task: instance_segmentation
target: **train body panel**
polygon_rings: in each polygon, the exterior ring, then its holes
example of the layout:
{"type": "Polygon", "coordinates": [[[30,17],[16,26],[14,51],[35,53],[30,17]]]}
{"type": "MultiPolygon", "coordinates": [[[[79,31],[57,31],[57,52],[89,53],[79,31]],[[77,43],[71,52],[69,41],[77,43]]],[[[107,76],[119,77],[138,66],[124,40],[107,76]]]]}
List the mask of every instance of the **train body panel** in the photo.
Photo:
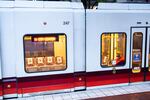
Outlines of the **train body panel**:
{"type": "Polygon", "coordinates": [[[3,82],[2,85],[2,92],[4,96],[5,97],[9,97],[8,94],[10,94],[14,96],[17,96],[16,90],[17,86],[16,81],[16,58],[15,47],[16,49],[15,40],[15,35],[13,23],[14,22],[13,11],[12,9],[8,8],[4,8],[0,9],[0,19],[1,23],[0,27],[1,31],[1,55],[2,61],[1,66],[3,66],[2,68],[2,72],[1,74],[3,79],[2,82],[3,82]]]}
{"type": "MultiPolygon", "coordinates": [[[[14,7],[7,8],[1,8],[1,29],[2,27],[1,33],[2,39],[1,37],[2,55],[2,66],[5,66],[2,72],[6,72],[3,75],[3,79],[5,79],[3,83],[4,89],[3,87],[3,92],[4,98],[19,97],[30,95],[41,94],[54,93],[59,92],[74,91],[74,83],[76,80],[73,73],[75,72],[74,65],[75,67],[74,60],[74,26],[77,32],[81,33],[81,38],[84,38],[84,24],[79,24],[77,25],[73,23],[75,19],[75,21],[79,18],[84,23],[84,11],[83,7],[81,3],[75,3],[71,4],[70,2],[41,2],[43,1],[37,3],[33,2],[11,2],[14,7]],[[80,14],[74,19],[75,13],[80,14]],[[8,70],[10,70],[10,64],[13,71],[9,72],[8,70]],[[10,9],[6,12],[5,9],[10,9]],[[12,58],[14,60],[8,60],[12,58]],[[78,27],[78,25],[81,26],[83,27],[78,27]],[[72,5],[77,5],[73,7],[72,5]],[[27,4],[32,3],[29,5],[27,4]],[[12,50],[9,52],[7,51],[12,50]]],[[[83,67],[84,59],[85,58],[81,56],[84,54],[83,48],[80,52],[82,61],[77,65],[83,67]]],[[[76,81],[77,85],[82,87],[82,83],[76,81]]],[[[81,40],[81,44],[83,45],[82,41],[81,40]]],[[[79,75],[76,79],[78,80],[79,75]]],[[[80,69],[83,71],[83,68],[80,69]]]]}
{"type": "Polygon", "coordinates": [[[150,13],[148,5],[135,4],[99,4],[98,9],[94,10],[84,9],[82,3],[60,2],[36,1],[6,1],[0,2],[0,49],[1,58],[0,67],[0,97],[8,98],[17,97],[21,97],[33,95],[65,92],[102,87],[127,84],[131,83],[149,81],[150,79],[150,48],[150,19],[149,21],[150,13]]]}
{"type": "Polygon", "coordinates": [[[74,29],[73,27],[74,33],[74,67],[75,65],[74,71],[74,75],[75,79],[74,80],[75,82],[74,87],[75,85],[75,90],[79,90],[87,88],[85,86],[86,83],[85,80],[86,75],[85,77],[85,73],[86,69],[85,64],[85,10],[83,9],[74,9],[74,29]]]}
{"type": "Polygon", "coordinates": [[[75,8],[74,13],[74,30],[73,28],[74,32],[74,42],[75,40],[74,45],[74,49],[75,49],[74,53],[75,55],[74,54],[75,58],[75,67],[76,65],[75,69],[75,72],[80,72],[85,71],[85,11],[84,9],[80,9],[76,10],[75,8]]]}
{"type": "Polygon", "coordinates": [[[15,28],[16,34],[18,34],[16,38],[17,38],[17,50],[23,52],[18,52],[17,59],[18,63],[17,64],[18,70],[19,70],[17,74],[18,77],[31,76],[52,75],[55,74],[69,73],[73,73],[74,68],[73,57],[73,21],[73,16],[72,10],[47,10],[43,11],[42,9],[41,13],[39,10],[33,10],[33,12],[32,13],[32,9],[26,10],[28,11],[24,11],[21,9],[18,10],[20,11],[15,11],[15,28]],[[26,35],[29,34],[65,34],[67,39],[67,60],[67,69],[60,71],[52,71],[46,72],[40,73],[42,72],[33,73],[29,73],[25,72],[25,68],[19,66],[24,66],[24,55],[23,40],[22,40],[25,34],[26,35]],[[63,21],[68,21],[69,23],[69,25],[62,25],[66,22],[63,21]],[[45,22],[48,25],[44,25],[45,22]],[[51,18],[48,17],[51,16],[51,18]],[[34,25],[34,29],[33,27],[34,25]]]}
{"type": "MultiPolygon", "coordinates": [[[[148,18],[150,17],[149,13],[150,13],[148,10],[136,10],[132,8],[122,9],[118,7],[115,6],[114,8],[110,9],[108,5],[106,3],[106,7],[103,5],[99,7],[103,7],[96,10],[87,10],[86,13],[86,65],[87,78],[86,76],[87,87],[92,88],[90,87],[96,86],[111,85],[116,84],[137,82],[144,81],[144,71],[146,66],[144,65],[145,61],[145,59],[149,59],[145,57],[145,50],[147,43],[144,41],[147,40],[146,34],[150,34],[145,30],[149,28],[149,22],[150,20],[148,18]],[[139,58],[133,57],[130,55],[134,54],[134,48],[132,51],[132,41],[133,37],[132,34],[131,36],[133,28],[131,27],[135,27],[135,31],[133,33],[138,32],[142,32],[143,36],[142,44],[140,50],[137,46],[137,53],[135,49],[135,55],[133,56],[139,56],[139,58]],[[136,67],[134,71],[133,66],[133,65],[135,59],[136,67]],[[143,31],[137,30],[141,27],[145,28],[144,29],[143,31]],[[136,64],[140,62],[142,62],[141,66],[136,64]],[[135,71],[138,70],[139,72],[135,71]]],[[[134,44],[135,46],[136,48],[136,44],[134,44]]]]}
{"type": "MultiPolygon", "coordinates": [[[[44,91],[59,89],[64,89],[68,88],[70,89],[74,87],[72,86],[73,80],[73,76],[68,74],[72,73],[73,73],[74,69],[73,56],[73,15],[72,10],[68,9],[67,10],[63,9],[59,10],[60,9],[48,10],[49,9],[38,11],[40,10],[35,10],[37,11],[31,9],[23,11],[22,9],[17,9],[16,7],[15,14],[15,18],[16,24],[15,28],[17,36],[17,50],[21,51],[23,52],[18,52],[17,59],[18,60],[17,67],[18,71],[17,73],[17,77],[19,77],[18,81],[18,85],[20,83],[25,83],[18,86],[20,87],[19,92],[23,93],[36,92],[41,91],[42,88],[44,89],[42,91],[44,91]],[[42,34],[46,34],[46,35],[50,34],[54,35],[65,34],[65,38],[66,40],[61,41],[67,43],[62,45],[67,46],[65,48],[62,46],[62,50],[63,48],[67,51],[65,51],[66,55],[64,55],[60,52],[56,50],[57,54],[55,52],[54,56],[59,54],[67,57],[63,59],[65,59],[67,63],[65,68],[56,70],[52,68],[52,71],[46,71],[48,72],[42,70],[49,70],[44,68],[39,71],[34,72],[32,73],[25,71],[24,56],[24,50],[22,42],[23,36],[29,34],[37,34],[42,36],[42,34]],[[32,78],[37,78],[36,81],[40,80],[38,85],[35,80],[28,81],[28,83],[24,82],[27,79],[32,76],[32,78]],[[38,88],[34,88],[36,84],[38,88]],[[65,75],[63,74],[67,74],[68,75],[65,75]],[[35,85],[31,84],[34,83],[35,85]],[[60,75],[57,74],[62,74],[60,75]],[[52,76],[49,75],[54,75],[52,76]],[[51,87],[56,87],[54,88],[51,87]]],[[[61,49],[61,44],[55,43],[54,44],[54,50],[59,49],[57,47],[59,44],[61,49]]]]}
{"type": "Polygon", "coordinates": [[[15,66],[15,60],[16,54],[14,53],[15,51],[15,34],[13,28],[14,28],[13,25],[13,10],[8,8],[9,9],[0,9],[1,16],[0,21],[1,19],[1,33],[4,33],[2,34],[1,35],[1,48],[2,62],[2,66],[5,66],[2,68],[2,72],[3,78],[14,77],[16,77],[16,73],[15,69],[16,70],[14,66],[15,66]],[[10,70],[10,66],[11,67],[11,71],[10,72],[5,70],[10,70]]]}

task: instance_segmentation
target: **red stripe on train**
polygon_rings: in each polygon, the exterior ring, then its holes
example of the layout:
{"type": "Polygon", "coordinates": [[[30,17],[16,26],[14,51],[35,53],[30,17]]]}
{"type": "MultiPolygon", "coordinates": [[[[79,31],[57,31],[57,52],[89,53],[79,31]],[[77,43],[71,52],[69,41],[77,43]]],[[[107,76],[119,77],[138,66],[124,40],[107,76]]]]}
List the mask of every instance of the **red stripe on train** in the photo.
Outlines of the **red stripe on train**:
{"type": "Polygon", "coordinates": [[[31,77],[19,78],[18,81],[18,90],[19,94],[29,93],[38,92],[48,91],[55,90],[59,90],[73,88],[74,86],[73,74],[60,74],[62,75],[57,75],[41,76],[31,77]]]}
{"type": "Polygon", "coordinates": [[[99,72],[95,73],[92,74],[87,76],[86,79],[87,77],[86,81],[87,87],[96,86],[108,85],[113,84],[128,83],[129,81],[129,76],[128,72],[130,71],[126,70],[122,71],[124,70],[118,70],[114,75],[112,72],[112,71],[99,72]]]}
{"type": "Polygon", "coordinates": [[[73,88],[73,84],[60,84],[58,85],[44,86],[37,87],[23,88],[22,89],[22,94],[27,93],[40,92],[45,91],[58,90],[66,89],[73,88]]]}
{"type": "Polygon", "coordinates": [[[131,84],[133,82],[140,82],[144,81],[144,69],[143,67],[140,73],[133,73],[131,69],[130,72],[130,80],[131,84]]]}
{"type": "MultiPolygon", "coordinates": [[[[108,85],[113,84],[128,83],[129,81],[129,74],[131,70],[127,69],[123,69],[125,70],[117,70],[115,74],[112,73],[112,71],[106,71],[92,72],[84,73],[86,72],[74,73],[66,74],[56,75],[40,76],[32,77],[28,77],[18,78],[17,80],[18,90],[17,92],[20,94],[28,93],[39,92],[49,91],[56,90],[70,89],[75,87],[86,86],[86,87],[97,86],[108,85]]],[[[136,79],[136,81],[141,80],[141,74],[137,75],[135,73],[134,79],[136,79]]],[[[13,87],[11,92],[11,90],[8,90],[7,88],[7,92],[5,90],[5,94],[7,93],[7,94],[11,93],[13,94],[12,90],[14,92],[13,87]]]]}
{"type": "MultiPolygon", "coordinates": [[[[8,79],[9,80],[11,81],[6,81],[7,79],[3,79],[3,95],[12,94],[17,94],[17,84],[16,79],[12,81],[11,79],[8,79]]],[[[13,79],[14,79],[14,78],[13,77],[13,79]]]]}
{"type": "Polygon", "coordinates": [[[3,90],[2,85],[2,80],[0,80],[0,96],[4,95],[3,94],[3,91],[2,88],[3,90]]]}
{"type": "Polygon", "coordinates": [[[146,81],[150,81],[150,72],[148,68],[146,68],[146,81]]]}
{"type": "Polygon", "coordinates": [[[144,73],[142,72],[140,73],[131,74],[130,79],[131,84],[133,82],[140,82],[144,81],[144,73]]]}
{"type": "Polygon", "coordinates": [[[79,87],[87,85],[86,84],[86,77],[85,73],[87,72],[77,72],[75,73],[74,74],[74,87],[79,87]]]}

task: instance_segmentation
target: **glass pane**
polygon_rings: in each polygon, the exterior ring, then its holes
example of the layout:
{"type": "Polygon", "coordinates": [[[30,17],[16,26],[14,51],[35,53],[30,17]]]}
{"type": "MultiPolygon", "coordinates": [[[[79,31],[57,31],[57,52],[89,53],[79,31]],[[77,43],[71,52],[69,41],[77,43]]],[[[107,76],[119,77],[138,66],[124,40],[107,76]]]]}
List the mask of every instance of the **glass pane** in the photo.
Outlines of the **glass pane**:
{"type": "Polygon", "coordinates": [[[125,48],[126,42],[126,34],[124,33],[103,33],[101,38],[102,42],[100,43],[102,43],[101,48],[102,48],[101,53],[101,62],[102,64],[100,65],[105,66],[121,66],[125,65],[125,54],[126,56],[125,52],[126,46],[125,48]]]}
{"type": "Polygon", "coordinates": [[[132,57],[132,72],[137,73],[135,72],[140,72],[140,71],[142,64],[142,45],[143,41],[142,43],[143,39],[143,34],[140,32],[135,32],[133,35],[133,42],[132,57]]]}
{"type": "Polygon", "coordinates": [[[58,70],[62,70],[66,69],[66,36],[62,34],[60,35],[26,35],[24,36],[24,40],[25,58],[25,68],[27,72],[36,72],[47,71],[58,70]]]}

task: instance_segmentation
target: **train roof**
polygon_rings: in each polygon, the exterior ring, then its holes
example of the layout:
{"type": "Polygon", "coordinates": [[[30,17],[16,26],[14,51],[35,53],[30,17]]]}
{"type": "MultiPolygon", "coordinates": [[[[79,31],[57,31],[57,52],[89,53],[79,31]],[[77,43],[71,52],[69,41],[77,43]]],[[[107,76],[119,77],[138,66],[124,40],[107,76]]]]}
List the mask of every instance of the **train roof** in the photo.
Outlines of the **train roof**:
{"type": "Polygon", "coordinates": [[[99,3],[98,5],[98,9],[101,10],[150,10],[150,4],[139,4],[133,3],[135,4],[127,3],[99,3]]]}
{"type": "Polygon", "coordinates": [[[74,2],[60,1],[0,1],[0,8],[48,8],[63,9],[82,9],[84,8],[82,3],[78,2],[74,2]]]}

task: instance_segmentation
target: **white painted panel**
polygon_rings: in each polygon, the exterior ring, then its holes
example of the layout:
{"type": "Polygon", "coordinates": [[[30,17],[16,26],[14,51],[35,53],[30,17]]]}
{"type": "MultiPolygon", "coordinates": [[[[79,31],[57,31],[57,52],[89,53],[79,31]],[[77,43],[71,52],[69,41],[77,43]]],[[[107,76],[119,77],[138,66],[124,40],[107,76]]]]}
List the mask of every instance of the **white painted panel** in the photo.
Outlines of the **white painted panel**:
{"type": "MultiPolygon", "coordinates": [[[[98,9],[107,10],[149,10],[150,8],[150,4],[139,4],[131,3],[133,4],[127,3],[99,3],[98,5],[98,9]]],[[[123,2],[123,0],[120,1],[123,2]]]]}
{"type": "Polygon", "coordinates": [[[15,15],[15,31],[17,35],[16,40],[17,40],[16,43],[18,52],[17,53],[17,76],[19,77],[36,76],[49,75],[56,74],[69,73],[73,73],[74,68],[73,55],[73,11],[70,9],[33,9],[15,8],[14,17],[15,15]],[[56,71],[44,72],[30,73],[26,73],[24,69],[24,61],[23,36],[26,34],[40,34],[42,33],[44,34],[65,33],[67,37],[67,69],[63,71],[56,71]],[[70,23],[67,25],[62,24],[66,21],[67,21],[70,23]],[[46,21],[47,25],[42,24],[46,21]]]}
{"type": "Polygon", "coordinates": [[[29,7],[34,8],[39,8],[43,7],[43,1],[15,1],[14,3],[14,7],[17,7],[24,8],[22,7],[27,8],[29,7]]]}
{"type": "Polygon", "coordinates": [[[126,65],[121,67],[115,67],[118,69],[125,69],[129,68],[130,54],[130,27],[133,26],[141,27],[142,26],[149,26],[149,23],[147,25],[146,22],[149,22],[150,22],[150,18],[149,20],[150,15],[150,11],[146,10],[145,11],[143,10],[87,10],[86,19],[86,66],[87,66],[86,68],[88,72],[94,71],[111,70],[113,69],[111,68],[102,68],[100,65],[100,52],[101,48],[100,43],[100,37],[103,32],[125,32],[127,35],[126,54],[126,65]],[[141,22],[141,24],[138,24],[136,23],[141,22]]]}
{"type": "Polygon", "coordinates": [[[98,5],[98,9],[107,10],[113,10],[111,9],[116,10],[127,10],[128,8],[128,4],[127,3],[121,4],[123,3],[99,3],[98,5]]]}
{"type": "Polygon", "coordinates": [[[56,1],[44,1],[44,7],[47,8],[60,9],[70,9],[71,7],[71,2],[63,1],[58,1],[60,2],[56,1]]]}
{"type": "Polygon", "coordinates": [[[75,8],[74,13],[74,30],[73,28],[74,32],[74,56],[75,60],[74,58],[75,64],[75,72],[84,71],[85,71],[85,10],[83,9],[76,10],[75,8]]]}
{"type": "MultiPolygon", "coordinates": [[[[0,80],[2,80],[2,56],[1,47],[0,50],[0,80]]],[[[1,31],[0,34],[0,42],[1,40],[2,38],[1,31]]],[[[0,43],[0,48],[2,44],[1,43],[1,42],[0,43]]],[[[1,96],[0,98],[1,100],[1,96]]]]}
{"type": "Polygon", "coordinates": [[[16,60],[16,53],[14,53],[19,51],[17,49],[16,51],[15,39],[14,24],[13,14],[13,10],[8,8],[9,9],[0,9],[0,24],[1,40],[1,47],[2,63],[2,72],[3,78],[10,77],[16,77],[15,70],[16,72],[16,62],[15,64],[16,60]]]}
{"type": "Polygon", "coordinates": [[[150,10],[150,4],[129,4],[129,10],[150,10]]]}
{"type": "MultiPolygon", "coordinates": [[[[124,66],[116,67],[116,69],[125,69],[129,68],[129,55],[130,41],[129,43],[130,37],[130,27],[129,25],[134,21],[130,20],[130,22],[124,19],[130,18],[128,16],[130,15],[123,13],[123,11],[116,11],[110,10],[112,11],[100,10],[95,11],[89,10],[87,10],[86,19],[87,23],[86,21],[87,28],[86,26],[86,71],[90,72],[91,71],[97,71],[112,70],[112,66],[111,68],[105,68],[101,67],[100,63],[101,59],[100,57],[101,53],[101,37],[102,33],[109,32],[125,32],[127,37],[126,44],[126,64],[124,66]]],[[[131,18],[131,15],[130,16],[131,18]]]]}
{"type": "Polygon", "coordinates": [[[73,9],[82,9],[83,11],[84,8],[83,3],[79,2],[72,2],[71,5],[73,9]]]}
{"type": "MultiPolygon", "coordinates": [[[[2,56],[0,51],[0,81],[2,78],[2,63],[1,58],[2,56]]],[[[0,36],[1,38],[1,34],[0,36]]],[[[1,47],[1,43],[0,45],[1,47]]]]}
{"type": "Polygon", "coordinates": [[[0,1],[0,8],[5,7],[14,7],[14,1],[0,1]]]}

